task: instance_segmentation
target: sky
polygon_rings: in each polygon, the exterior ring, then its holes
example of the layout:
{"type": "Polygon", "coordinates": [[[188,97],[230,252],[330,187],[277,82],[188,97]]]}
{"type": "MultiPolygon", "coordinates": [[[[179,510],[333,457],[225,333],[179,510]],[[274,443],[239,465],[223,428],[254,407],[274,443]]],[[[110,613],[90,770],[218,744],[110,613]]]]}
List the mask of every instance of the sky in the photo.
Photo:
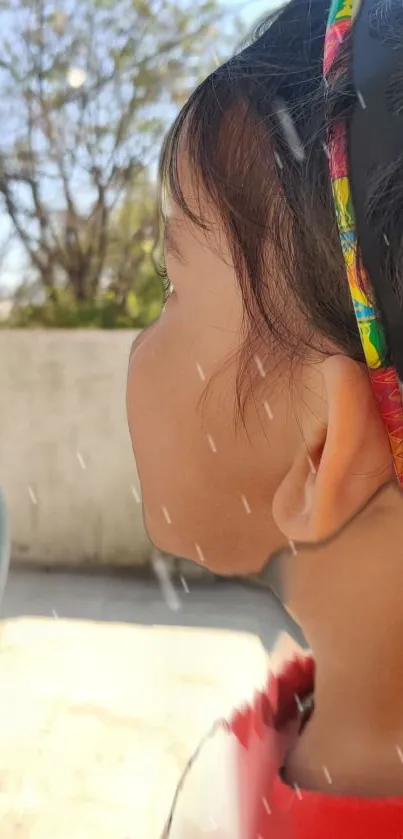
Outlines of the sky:
{"type": "MultiPolygon", "coordinates": [[[[241,13],[247,25],[253,26],[254,23],[277,6],[281,4],[281,0],[256,0],[247,0],[249,1],[241,5],[243,6],[241,13]]],[[[225,1],[229,3],[229,0],[225,1]]]]}
{"type": "MultiPolygon", "coordinates": [[[[25,260],[20,245],[17,243],[8,250],[6,259],[1,261],[0,268],[0,296],[7,296],[9,291],[18,284],[21,278],[21,270],[25,260]]],[[[281,0],[247,0],[243,4],[241,0],[222,0],[228,7],[235,8],[237,12],[244,20],[247,28],[252,27],[254,24],[267,13],[278,5],[281,0]]],[[[8,221],[0,216],[0,243],[5,240],[9,226],[8,221]]]]}

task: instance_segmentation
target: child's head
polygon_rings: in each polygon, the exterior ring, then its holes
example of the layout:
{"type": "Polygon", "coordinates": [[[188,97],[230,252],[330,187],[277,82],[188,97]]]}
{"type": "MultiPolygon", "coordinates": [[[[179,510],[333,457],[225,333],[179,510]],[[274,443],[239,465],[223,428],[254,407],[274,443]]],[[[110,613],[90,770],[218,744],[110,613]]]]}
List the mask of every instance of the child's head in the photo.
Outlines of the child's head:
{"type": "Polygon", "coordinates": [[[346,278],[332,198],[326,143],[328,121],[347,114],[353,103],[348,73],[341,73],[325,95],[322,64],[328,0],[293,0],[261,28],[256,40],[207,79],[190,98],[172,128],[163,151],[161,171],[165,220],[165,260],[171,287],[162,316],[135,344],[131,359],[128,390],[129,423],[142,487],[146,523],[151,539],[164,550],[206,563],[208,567],[226,573],[256,571],[285,540],[314,540],[340,527],[393,472],[387,438],[373,401],[346,278]]]}

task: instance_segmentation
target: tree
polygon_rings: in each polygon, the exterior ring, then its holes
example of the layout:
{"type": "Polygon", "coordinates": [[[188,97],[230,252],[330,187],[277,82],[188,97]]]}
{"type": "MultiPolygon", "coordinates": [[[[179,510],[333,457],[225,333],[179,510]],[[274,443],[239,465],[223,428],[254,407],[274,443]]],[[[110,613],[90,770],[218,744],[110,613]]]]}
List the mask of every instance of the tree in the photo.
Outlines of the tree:
{"type": "Polygon", "coordinates": [[[150,242],[155,238],[157,227],[152,183],[156,157],[168,122],[190,90],[218,57],[213,55],[214,29],[220,27],[230,37],[231,27],[224,28],[218,0],[201,0],[195,15],[192,0],[60,0],[57,6],[50,0],[0,0],[0,114],[2,129],[0,137],[0,199],[30,266],[30,278],[43,289],[46,304],[60,300],[60,294],[67,293],[76,304],[85,304],[108,291],[119,305],[124,307],[150,264],[150,242]]]}

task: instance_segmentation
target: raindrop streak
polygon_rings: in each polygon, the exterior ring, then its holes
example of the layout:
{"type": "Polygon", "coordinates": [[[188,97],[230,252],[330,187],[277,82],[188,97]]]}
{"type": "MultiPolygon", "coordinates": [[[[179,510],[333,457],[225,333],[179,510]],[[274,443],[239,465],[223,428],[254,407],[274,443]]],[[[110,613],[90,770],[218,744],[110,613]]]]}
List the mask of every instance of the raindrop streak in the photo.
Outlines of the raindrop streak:
{"type": "Polygon", "coordinates": [[[198,372],[200,378],[203,382],[206,381],[206,377],[202,368],[200,364],[198,363],[196,363],[197,372],[198,372]]]}
{"type": "Polygon", "coordinates": [[[294,694],[294,698],[296,703],[297,709],[299,714],[302,716],[304,709],[303,703],[301,702],[300,697],[296,694],[294,694]]]}
{"type": "Polygon", "coordinates": [[[366,107],[367,107],[363,96],[361,92],[359,91],[357,91],[357,96],[359,103],[362,108],[362,109],[366,109],[366,107]]]}
{"type": "Polygon", "coordinates": [[[325,766],[324,765],[323,769],[326,779],[329,784],[332,784],[332,779],[329,772],[328,768],[325,766]]]}
{"type": "Polygon", "coordinates": [[[140,503],[141,500],[139,495],[134,485],[132,485],[131,488],[132,493],[136,503],[140,503]]]}
{"type": "Polygon", "coordinates": [[[164,505],[161,509],[164,516],[168,524],[171,524],[171,519],[168,511],[166,507],[164,505]]]}
{"type": "Polygon", "coordinates": [[[84,460],[80,452],[78,450],[76,453],[76,456],[80,466],[84,470],[86,469],[86,465],[84,460]]]}
{"type": "Polygon", "coordinates": [[[266,400],[263,404],[266,412],[270,420],[273,420],[273,414],[267,401],[266,400]]]}
{"type": "Polygon", "coordinates": [[[323,143],[322,146],[324,152],[327,158],[330,159],[330,153],[328,147],[326,143],[323,143]]]}
{"type": "Polygon", "coordinates": [[[303,797],[300,789],[299,786],[295,783],[294,785],[294,789],[296,793],[299,800],[302,800],[303,797]]]}
{"type": "Polygon", "coordinates": [[[55,619],[58,619],[59,617],[57,613],[53,608],[52,610],[52,614],[55,619]]]}
{"type": "Polygon", "coordinates": [[[291,117],[283,102],[277,102],[275,107],[278,119],[282,128],[285,139],[294,157],[298,162],[302,162],[305,157],[305,152],[291,117]]]}
{"type": "Polygon", "coordinates": [[[245,496],[243,495],[241,495],[241,499],[244,507],[247,514],[249,514],[251,513],[251,509],[247,500],[245,496]]]}
{"type": "Polygon", "coordinates": [[[213,453],[217,453],[217,449],[214,441],[211,435],[207,435],[207,440],[208,438],[209,445],[213,453]]]}
{"type": "Polygon", "coordinates": [[[184,591],[187,593],[185,594],[189,594],[189,588],[186,580],[184,576],[180,574],[180,578],[184,591]]]}
{"type": "Polygon", "coordinates": [[[266,811],[270,816],[271,814],[271,810],[266,798],[263,798],[263,804],[266,811]]]}
{"type": "Polygon", "coordinates": [[[278,153],[277,152],[274,154],[276,165],[277,163],[278,168],[282,170],[283,168],[283,164],[281,159],[278,153]]]}
{"type": "Polygon", "coordinates": [[[294,556],[297,556],[297,550],[294,541],[291,539],[289,539],[289,544],[292,552],[294,556]]]}
{"type": "Polygon", "coordinates": [[[383,236],[385,242],[388,247],[390,246],[390,241],[386,233],[384,233],[383,236]]]}
{"type": "Polygon", "coordinates": [[[181,602],[175,589],[171,581],[168,569],[164,561],[161,557],[158,556],[153,558],[152,563],[155,574],[160,584],[163,598],[169,608],[173,611],[179,611],[181,607],[181,602]]]}
{"type": "Polygon", "coordinates": [[[216,50],[214,49],[213,48],[212,55],[213,53],[213,58],[216,64],[217,69],[218,68],[222,62],[216,50]]]}
{"type": "Polygon", "coordinates": [[[396,749],[397,753],[400,760],[403,764],[403,753],[400,747],[397,744],[396,749]]]}
{"type": "Polygon", "coordinates": [[[199,544],[195,543],[195,548],[199,559],[201,563],[205,564],[205,559],[202,551],[199,544]]]}
{"type": "Polygon", "coordinates": [[[34,505],[37,505],[37,499],[34,491],[32,487],[30,486],[28,486],[28,492],[31,500],[34,505]]]}
{"type": "Polygon", "coordinates": [[[254,358],[258,371],[262,378],[266,378],[266,374],[261,360],[256,354],[254,358]]]}

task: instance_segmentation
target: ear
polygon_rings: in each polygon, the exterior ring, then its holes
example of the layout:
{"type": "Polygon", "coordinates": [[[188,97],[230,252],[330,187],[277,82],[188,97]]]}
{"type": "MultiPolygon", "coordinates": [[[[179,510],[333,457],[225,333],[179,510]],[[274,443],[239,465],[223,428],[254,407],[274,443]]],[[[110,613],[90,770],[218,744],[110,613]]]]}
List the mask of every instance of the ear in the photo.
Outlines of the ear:
{"type": "MultiPolygon", "coordinates": [[[[325,403],[319,414],[308,403],[301,424],[303,443],[295,454],[291,467],[276,492],[273,503],[273,514],[277,525],[287,538],[297,541],[314,541],[326,538],[346,523],[393,474],[392,457],[386,432],[379,415],[366,369],[358,363],[344,356],[332,356],[321,362],[320,369],[325,403]]],[[[307,402],[314,400],[315,393],[307,396],[307,402]]]]}

